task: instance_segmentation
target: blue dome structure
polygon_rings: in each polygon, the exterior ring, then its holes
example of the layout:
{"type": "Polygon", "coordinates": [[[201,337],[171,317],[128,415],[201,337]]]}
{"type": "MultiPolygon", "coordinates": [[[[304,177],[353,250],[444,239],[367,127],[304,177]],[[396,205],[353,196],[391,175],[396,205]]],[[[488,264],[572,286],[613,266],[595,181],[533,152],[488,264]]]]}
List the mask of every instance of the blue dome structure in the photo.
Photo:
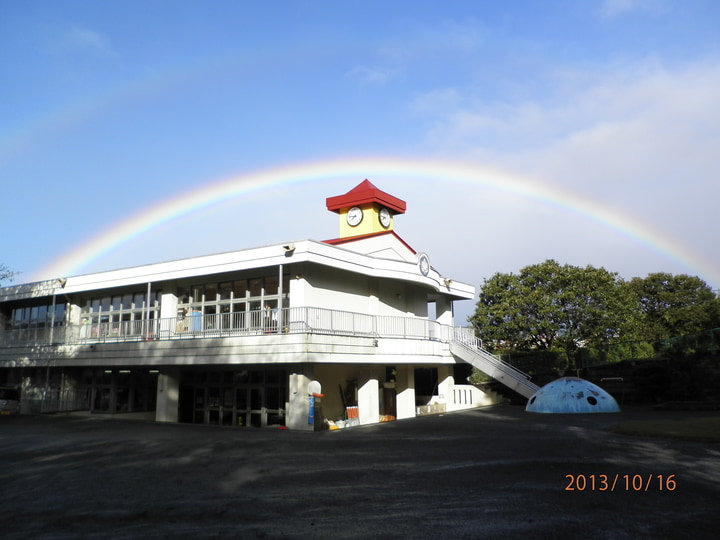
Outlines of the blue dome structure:
{"type": "Polygon", "coordinates": [[[526,412],[545,413],[613,413],[620,412],[620,407],[614,398],[607,392],[593,383],[577,377],[563,377],[549,383],[538,390],[529,400],[526,406],[526,412]]]}

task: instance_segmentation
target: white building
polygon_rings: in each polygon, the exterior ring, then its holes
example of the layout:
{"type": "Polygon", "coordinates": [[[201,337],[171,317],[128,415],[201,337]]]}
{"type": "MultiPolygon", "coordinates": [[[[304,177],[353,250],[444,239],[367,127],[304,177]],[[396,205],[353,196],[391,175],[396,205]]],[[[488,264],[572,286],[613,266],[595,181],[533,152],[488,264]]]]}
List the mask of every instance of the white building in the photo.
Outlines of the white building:
{"type": "Polygon", "coordinates": [[[327,209],[340,215],[340,237],[323,242],[308,240],[0,288],[0,385],[21,387],[24,411],[86,410],[93,413],[145,415],[160,421],[245,426],[283,425],[293,429],[314,429],[319,421],[310,412],[312,393],[321,393],[322,416],[333,421],[365,424],[493,403],[493,398],[454,376],[470,363],[528,397],[537,389],[526,376],[481,349],[471,330],[454,326],[453,302],[474,299],[474,287],[440,274],[425,253],[418,253],[394,232],[394,219],[406,210],[405,202],[384,192],[366,180],[346,194],[326,199],[327,209]]]}

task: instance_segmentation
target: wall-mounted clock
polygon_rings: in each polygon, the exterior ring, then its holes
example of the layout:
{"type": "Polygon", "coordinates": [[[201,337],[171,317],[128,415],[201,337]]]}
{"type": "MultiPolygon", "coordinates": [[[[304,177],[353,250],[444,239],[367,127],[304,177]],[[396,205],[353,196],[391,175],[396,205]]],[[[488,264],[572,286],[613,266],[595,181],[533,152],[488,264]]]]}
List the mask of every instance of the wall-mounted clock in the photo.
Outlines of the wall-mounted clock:
{"type": "Polygon", "coordinates": [[[391,220],[391,216],[389,210],[386,208],[381,208],[378,215],[380,223],[382,227],[387,228],[390,226],[391,220]]]}
{"type": "Polygon", "coordinates": [[[346,217],[348,225],[354,227],[360,224],[363,218],[363,210],[359,207],[356,206],[349,209],[346,217]]]}
{"type": "Polygon", "coordinates": [[[429,257],[424,253],[419,256],[418,261],[418,266],[420,271],[423,276],[428,276],[430,269],[429,257]]]}

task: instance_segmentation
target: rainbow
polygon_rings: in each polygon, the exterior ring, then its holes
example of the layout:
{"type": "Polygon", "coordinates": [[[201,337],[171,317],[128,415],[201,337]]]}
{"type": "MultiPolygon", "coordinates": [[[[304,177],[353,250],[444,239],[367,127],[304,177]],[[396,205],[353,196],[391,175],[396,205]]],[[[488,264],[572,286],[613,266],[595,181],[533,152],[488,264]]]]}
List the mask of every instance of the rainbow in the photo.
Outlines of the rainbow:
{"type": "Polygon", "coordinates": [[[374,157],[302,163],[236,175],[184,193],[150,207],[111,227],[55,260],[35,274],[37,280],[77,274],[84,267],[107,253],[155,228],[220,203],[239,197],[258,193],[268,189],[321,180],[349,178],[356,182],[366,178],[382,178],[395,177],[415,180],[432,179],[469,183],[523,197],[579,215],[669,258],[680,262],[716,283],[720,283],[720,276],[713,266],[683,246],[663,236],[641,222],[613,211],[607,207],[557,187],[529,178],[475,164],[433,160],[380,158],[374,157]]]}

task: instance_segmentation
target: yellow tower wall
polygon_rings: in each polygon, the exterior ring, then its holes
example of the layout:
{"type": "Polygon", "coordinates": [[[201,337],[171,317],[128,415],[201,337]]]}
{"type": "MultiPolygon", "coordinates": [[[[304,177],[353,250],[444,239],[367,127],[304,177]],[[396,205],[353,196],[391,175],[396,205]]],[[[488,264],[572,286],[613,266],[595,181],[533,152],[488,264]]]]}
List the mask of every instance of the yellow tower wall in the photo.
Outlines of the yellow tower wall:
{"type": "Polygon", "coordinates": [[[363,219],[357,226],[353,227],[347,223],[347,215],[349,208],[342,209],[339,214],[340,234],[340,238],[345,238],[389,231],[393,230],[394,222],[394,218],[391,211],[390,223],[387,228],[383,227],[379,219],[379,213],[382,206],[375,204],[360,205],[363,212],[363,219]]]}

